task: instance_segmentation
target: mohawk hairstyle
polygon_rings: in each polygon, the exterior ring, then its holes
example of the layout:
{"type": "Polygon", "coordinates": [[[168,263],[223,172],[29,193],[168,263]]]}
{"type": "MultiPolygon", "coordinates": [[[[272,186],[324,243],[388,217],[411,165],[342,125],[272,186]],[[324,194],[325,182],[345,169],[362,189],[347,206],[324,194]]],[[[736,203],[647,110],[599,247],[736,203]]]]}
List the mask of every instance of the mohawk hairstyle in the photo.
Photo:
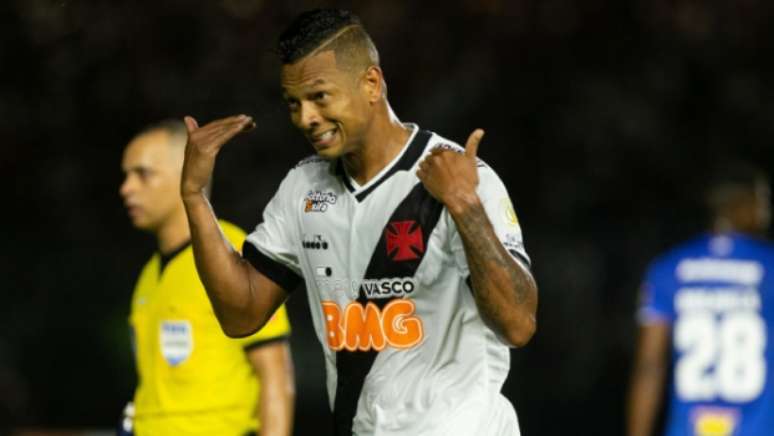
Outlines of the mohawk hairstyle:
{"type": "Polygon", "coordinates": [[[300,14],[293,21],[282,33],[279,38],[277,52],[282,64],[291,64],[312,53],[321,46],[331,44],[331,48],[337,53],[337,62],[340,58],[339,51],[347,50],[347,56],[341,56],[341,60],[351,63],[368,61],[369,63],[378,65],[378,54],[373,43],[363,27],[359,18],[348,11],[339,9],[315,9],[300,14]]]}

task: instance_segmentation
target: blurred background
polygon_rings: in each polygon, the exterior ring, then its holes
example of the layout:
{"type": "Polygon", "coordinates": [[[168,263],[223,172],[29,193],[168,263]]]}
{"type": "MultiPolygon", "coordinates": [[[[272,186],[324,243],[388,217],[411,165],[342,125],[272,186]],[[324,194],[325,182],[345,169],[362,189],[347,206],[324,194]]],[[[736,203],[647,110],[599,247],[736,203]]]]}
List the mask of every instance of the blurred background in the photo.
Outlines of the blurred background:
{"type": "MultiPolygon", "coordinates": [[[[112,428],[132,392],[136,378],[129,344],[127,318],[135,278],[156,244],[149,236],[141,237],[131,226],[118,195],[122,149],[136,131],[155,120],[192,114],[202,121],[243,112],[257,117],[258,129],[226,146],[216,168],[213,202],[220,216],[251,230],[287,170],[312,150],[291,126],[278,89],[278,62],[271,50],[281,29],[301,10],[324,6],[348,7],[361,16],[381,52],[391,103],[400,117],[463,143],[474,127],[487,129],[479,154],[502,176],[515,203],[541,292],[537,335],[526,348],[512,351],[512,369],[504,391],[517,407],[524,435],[622,434],[624,399],[636,332],[633,314],[639,281],[648,260],[670,245],[704,230],[705,218],[699,194],[709,165],[732,158],[750,159],[768,170],[774,163],[773,17],[771,3],[763,0],[708,1],[686,0],[575,1],[471,0],[442,2],[217,0],[213,1],[8,0],[0,3],[0,172],[4,178],[2,202],[2,299],[0,305],[0,435],[20,428],[55,429],[112,428]]],[[[322,352],[313,334],[303,289],[289,300],[297,381],[296,435],[324,435],[330,419],[324,389],[322,352]]]]}

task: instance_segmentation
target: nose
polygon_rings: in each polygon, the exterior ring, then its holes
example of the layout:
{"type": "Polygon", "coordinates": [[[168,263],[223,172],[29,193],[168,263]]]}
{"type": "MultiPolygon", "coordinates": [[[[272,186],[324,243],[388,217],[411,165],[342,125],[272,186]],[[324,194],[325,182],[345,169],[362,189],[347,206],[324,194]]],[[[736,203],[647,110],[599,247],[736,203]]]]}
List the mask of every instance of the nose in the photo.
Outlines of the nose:
{"type": "Polygon", "coordinates": [[[131,176],[130,175],[126,175],[124,179],[119,188],[119,193],[121,197],[125,199],[128,197],[132,190],[131,176]]]}
{"type": "Polygon", "coordinates": [[[311,130],[318,126],[321,118],[318,110],[315,105],[310,102],[301,102],[299,113],[299,126],[304,130],[311,130]]]}

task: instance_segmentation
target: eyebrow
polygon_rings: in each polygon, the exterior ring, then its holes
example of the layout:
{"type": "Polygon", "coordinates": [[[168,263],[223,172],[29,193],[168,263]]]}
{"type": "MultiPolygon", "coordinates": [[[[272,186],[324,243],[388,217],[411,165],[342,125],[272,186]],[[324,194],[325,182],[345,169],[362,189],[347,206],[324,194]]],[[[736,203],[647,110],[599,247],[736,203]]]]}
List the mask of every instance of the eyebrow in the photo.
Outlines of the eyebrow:
{"type": "MultiPolygon", "coordinates": [[[[307,86],[312,87],[321,85],[325,85],[329,83],[323,79],[318,79],[308,85],[304,85],[307,86]]],[[[284,95],[287,95],[287,87],[283,86],[281,88],[284,95]]]]}
{"type": "Polygon", "coordinates": [[[126,168],[122,168],[123,172],[127,173],[146,170],[144,171],[152,171],[152,167],[145,165],[137,165],[126,168]]]}

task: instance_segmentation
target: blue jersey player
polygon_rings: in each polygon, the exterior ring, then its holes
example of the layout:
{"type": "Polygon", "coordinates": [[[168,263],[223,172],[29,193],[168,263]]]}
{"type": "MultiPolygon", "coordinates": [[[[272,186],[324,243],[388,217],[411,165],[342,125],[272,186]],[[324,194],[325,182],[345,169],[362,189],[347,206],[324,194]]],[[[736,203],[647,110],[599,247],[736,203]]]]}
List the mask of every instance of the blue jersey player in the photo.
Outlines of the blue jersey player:
{"type": "Polygon", "coordinates": [[[774,348],[769,344],[774,338],[774,246],[761,239],[770,222],[770,195],[767,177],[756,169],[740,165],[728,165],[709,187],[707,198],[712,214],[712,231],[676,247],[656,259],[651,265],[643,283],[641,304],[639,310],[640,333],[628,407],[628,436],[668,435],[737,436],[774,435],[774,348]],[[665,411],[665,426],[662,432],[656,427],[661,410],[665,411]],[[671,383],[667,383],[667,374],[671,374],[671,383]]]}

